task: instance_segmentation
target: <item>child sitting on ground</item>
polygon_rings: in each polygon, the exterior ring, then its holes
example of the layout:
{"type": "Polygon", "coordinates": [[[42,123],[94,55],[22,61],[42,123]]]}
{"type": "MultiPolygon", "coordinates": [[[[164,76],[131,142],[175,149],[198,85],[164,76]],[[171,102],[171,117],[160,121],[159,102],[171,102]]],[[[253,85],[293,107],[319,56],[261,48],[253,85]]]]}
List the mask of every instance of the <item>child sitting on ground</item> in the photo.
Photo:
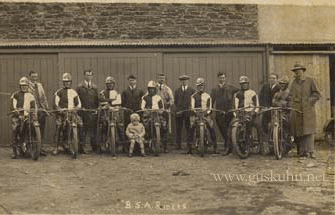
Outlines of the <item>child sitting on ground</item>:
{"type": "Polygon", "coordinates": [[[145,129],[142,123],[138,122],[140,121],[140,117],[137,113],[133,113],[130,117],[131,123],[128,125],[126,130],[126,134],[130,141],[130,144],[129,157],[132,157],[133,152],[135,143],[139,143],[141,151],[142,157],[145,157],[144,142],[145,129]]]}

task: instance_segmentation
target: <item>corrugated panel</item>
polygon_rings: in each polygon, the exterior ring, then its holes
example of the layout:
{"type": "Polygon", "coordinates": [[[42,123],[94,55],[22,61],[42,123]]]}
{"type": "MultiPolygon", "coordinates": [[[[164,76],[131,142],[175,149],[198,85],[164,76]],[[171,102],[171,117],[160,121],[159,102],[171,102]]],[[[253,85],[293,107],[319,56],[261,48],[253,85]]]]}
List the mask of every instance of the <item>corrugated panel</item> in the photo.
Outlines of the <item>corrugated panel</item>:
{"type": "MultiPolygon", "coordinates": [[[[18,81],[20,77],[24,76],[28,77],[30,69],[39,73],[40,79],[45,89],[50,105],[52,100],[52,94],[57,87],[58,83],[56,82],[58,73],[57,62],[57,55],[49,54],[40,55],[36,54],[24,55],[12,54],[14,55],[0,55],[0,77],[1,81],[0,92],[12,93],[18,89],[18,81]]],[[[2,140],[0,143],[2,145],[9,145],[11,138],[10,118],[5,116],[9,111],[9,107],[10,95],[0,94],[1,102],[1,111],[0,136],[2,140]]],[[[47,123],[48,125],[48,130],[52,130],[54,125],[51,123],[52,119],[48,119],[47,123]]],[[[48,139],[50,140],[52,134],[48,134],[48,139]]]]}
{"type": "Polygon", "coordinates": [[[156,74],[161,70],[158,66],[158,59],[162,54],[150,53],[151,54],[143,53],[138,53],[134,54],[130,53],[90,53],[88,54],[73,53],[69,54],[60,54],[59,56],[60,62],[59,79],[63,72],[69,72],[73,77],[73,87],[75,87],[84,80],[84,76],[83,71],[86,69],[91,69],[94,73],[94,77],[93,82],[97,84],[100,89],[106,88],[104,83],[106,76],[113,76],[116,80],[116,87],[119,92],[122,92],[128,84],[127,77],[128,75],[133,74],[138,77],[138,87],[145,90],[148,80],[156,78],[156,74]]]}
{"type": "Polygon", "coordinates": [[[299,61],[303,63],[307,68],[306,75],[313,77],[316,81],[318,87],[322,95],[321,100],[317,103],[315,108],[317,113],[317,138],[322,138],[322,128],[327,119],[329,119],[331,114],[330,111],[330,101],[326,99],[330,98],[329,72],[329,57],[326,55],[276,55],[272,57],[270,63],[273,65],[270,65],[271,71],[277,72],[280,76],[287,75],[292,81],[294,73],[290,71],[295,62],[299,61]]]}
{"type": "Polygon", "coordinates": [[[168,83],[172,89],[177,89],[180,85],[178,78],[180,75],[185,74],[191,76],[190,85],[195,88],[195,82],[198,77],[202,77],[206,79],[208,91],[209,89],[217,84],[217,73],[221,71],[225,72],[227,77],[227,81],[232,84],[238,86],[238,80],[241,75],[248,75],[250,79],[250,87],[258,92],[260,87],[260,84],[263,80],[262,53],[224,53],[210,54],[202,53],[196,54],[192,53],[180,54],[167,54],[169,53],[163,55],[163,70],[167,75],[168,83]]]}
{"type": "MultiPolygon", "coordinates": [[[[263,82],[263,70],[262,53],[203,53],[169,54],[167,53],[163,55],[163,70],[167,77],[167,83],[174,92],[180,85],[178,78],[181,75],[186,74],[190,76],[190,86],[195,87],[195,82],[198,77],[203,77],[206,81],[206,91],[210,93],[211,89],[218,84],[217,78],[217,74],[220,70],[225,73],[227,78],[227,82],[238,87],[239,86],[238,82],[240,75],[248,75],[250,78],[250,87],[258,92],[260,88],[260,83],[263,82]]],[[[218,142],[222,141],[222,138],[217,129],[218,142]]],[[[184,138],[187,135],[183,135],[184,138]]]]}

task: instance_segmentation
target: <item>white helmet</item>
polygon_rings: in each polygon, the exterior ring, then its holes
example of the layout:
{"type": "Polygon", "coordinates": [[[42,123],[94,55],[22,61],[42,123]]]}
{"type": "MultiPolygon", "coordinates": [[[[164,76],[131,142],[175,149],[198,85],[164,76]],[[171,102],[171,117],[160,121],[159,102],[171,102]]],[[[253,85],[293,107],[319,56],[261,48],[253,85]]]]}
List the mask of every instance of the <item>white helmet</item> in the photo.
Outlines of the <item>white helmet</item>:
{"type": "Polygon", "coordinates": [[[29,81],[27,77],[22,77],[21,79],[20,77],[19,84],[20,85],[29,85],[29,81]]]}
{"type": "Polygon", "coordinates": [[[62,81],[72,81],[72,78],[70,74],[68,73],[64,73],[62,77],[62,81]]]}
{"type": "Polygon", "coordinates": [[[105,81],[105,84],[115,84],[115,82],[116,82],[114,78],[110,76],[108,76],[105,81]]]}
{"type": "Polygon", "coordinates": [[[150,82],[149,80],[147,87],[150,88],[156,88],[157,84],[156,86],[156,82],[151,80],[150,82]]]}
{"type": "Polygon", "coordinates": [[[245,83],[249,83],[249,78],[246,76],[241,76],[239,80],[239,82],[240,84],[245,83]]]}
{"type": "Polygon", "coordinates": [[[198,78],[196,81],[196,86],[203,85],[205,84],[205,80],[202,78],[198,78]]]}
{"type": "Polygon", "coordinates": [[[280,79],[279,83],[282,83],[285,84],[283,83],[288,84],[289,83],[289,79],[288,76],[284,76],[280,79]]]}

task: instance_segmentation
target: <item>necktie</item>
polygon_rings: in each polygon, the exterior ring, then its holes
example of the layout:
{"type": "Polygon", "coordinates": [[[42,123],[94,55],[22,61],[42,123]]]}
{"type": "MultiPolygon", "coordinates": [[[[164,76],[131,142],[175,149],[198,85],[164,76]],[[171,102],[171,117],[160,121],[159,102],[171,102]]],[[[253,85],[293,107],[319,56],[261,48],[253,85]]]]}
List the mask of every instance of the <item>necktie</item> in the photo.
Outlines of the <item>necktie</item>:
{"type": "Polygon", "coordinates": [[[90,88],[90,83],[88,81],[88,88],[90,88]]]}
{"type": "Polygon", "coordinates": [[[160,87],[159,88],[161,92],[162,89],[162,85],[160,83],[160,87]]]}

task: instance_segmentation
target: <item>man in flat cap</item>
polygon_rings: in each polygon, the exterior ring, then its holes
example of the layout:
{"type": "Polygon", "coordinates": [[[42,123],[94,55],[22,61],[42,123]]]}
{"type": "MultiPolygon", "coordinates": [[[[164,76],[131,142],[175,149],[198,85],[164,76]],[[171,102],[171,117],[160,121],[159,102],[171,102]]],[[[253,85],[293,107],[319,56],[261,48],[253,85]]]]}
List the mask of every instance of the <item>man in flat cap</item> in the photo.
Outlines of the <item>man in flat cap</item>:
{"type": "MultiPolygon", "coordinates": [[[[122,92],[121,97],[121,106],[124,107],[128,108],[135,112],[136,111],[141,110],[141,106],[142,96],[144,95],[144,91],[141,89],[137,88],[137,77],[132,74],[128,76],[128,82],[129,84],[127,88],[122,92]]],[[[125,111],[124,116],[124,121],[125,129],[130,122],[130,116],[131,112],[125,111]]],[[[124,145],[124,149],[129,149],[129,147],[124,145]]]]}
{"type": "Polygon", "coordinates": [[[295,78],[291,84],[289,89],[289,93],[291,105],[289,105],[293,108],[297,109],[302,113],[298,113],[292,110],[292,121],[291,125],[292,133],[299,148],[299,158],[310,156],[311,158],[315,158],[314,149],[314,137],[316,121],[315,103],[320,99],[321,95],[315,83],[314,79],[310,78],[305,75],[306,68],[300,63],[302,62],[297,62],[291,70],[295,73],[295,78]]]}
{"type": "Polygon", "coordinates": [[[192,133],[190,125],[190,114],[189,112],[185,112],[179,113],[178,112],[186,110],[190,108],[191,102],[191,96],[195,93],[194,89],[188,86],[188,84],[190,77],[186,75],[183,75],[178,78],[181,82],[181,86],[176,90],[174,95],[175,101],[174,100],[176,115],[176,137],[177,149],[180,150],[181,148],[181,135],[182,129],[185,123],[186,132],[187,136],[187,143],[188,145],[192,144],[192,133]]]}

